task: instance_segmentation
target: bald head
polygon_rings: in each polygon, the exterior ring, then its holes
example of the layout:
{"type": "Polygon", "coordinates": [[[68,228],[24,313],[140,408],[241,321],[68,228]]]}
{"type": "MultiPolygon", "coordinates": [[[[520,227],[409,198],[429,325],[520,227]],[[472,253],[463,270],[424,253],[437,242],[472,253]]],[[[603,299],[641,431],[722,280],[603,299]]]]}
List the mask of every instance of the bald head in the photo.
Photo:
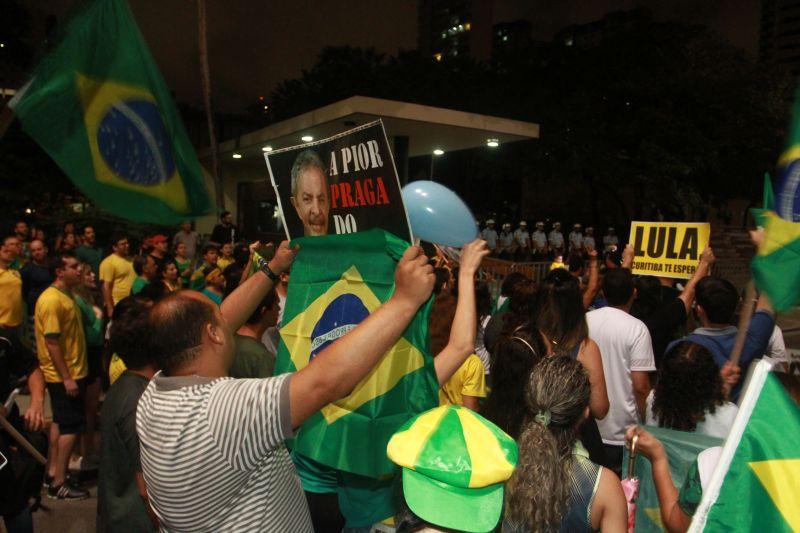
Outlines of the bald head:
{"type": "Polygon", "coordinates": [[[221,319],[216,306],[205,295],[192,291],[184,290],[172,293],[155,304],[150,312],[149,322],[152,347],[159,365],[167,375],[171,374],[193,360],[201,354],[206,330],[209,324],[218,324],[221,319]]]}

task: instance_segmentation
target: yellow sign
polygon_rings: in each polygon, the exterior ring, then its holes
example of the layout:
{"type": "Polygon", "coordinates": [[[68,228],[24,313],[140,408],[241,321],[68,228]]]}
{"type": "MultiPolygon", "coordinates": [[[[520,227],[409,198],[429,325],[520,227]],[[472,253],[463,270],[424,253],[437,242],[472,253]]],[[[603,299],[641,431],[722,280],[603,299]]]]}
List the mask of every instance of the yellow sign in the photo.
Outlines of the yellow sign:
{"type": "Polygon", "coordinates": [[[635,252],[632,270],[633,274],[673,278],[691,278],[695,271],[702,251],[708,246],[711,226],[707,223],[650,222],[632,222],[629,241],[634,247],[635,252]]]}

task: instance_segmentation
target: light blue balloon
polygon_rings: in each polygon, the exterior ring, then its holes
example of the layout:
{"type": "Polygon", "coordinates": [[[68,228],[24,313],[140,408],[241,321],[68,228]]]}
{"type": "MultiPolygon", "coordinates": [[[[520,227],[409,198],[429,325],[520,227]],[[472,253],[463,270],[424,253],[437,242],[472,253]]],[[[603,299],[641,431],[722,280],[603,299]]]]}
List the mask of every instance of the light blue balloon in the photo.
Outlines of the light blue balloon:
{"type": "Polygon", "coordinates": [[[402,190],[402,196],[408,215],[413,235],[423,240],[442,245],[459,247],[474,240],[477,236],[477,227],[475,219],[470,210],[462,200],[452,191],[446,187],[433,181],[422,180],[409,183],[402,190]]]}

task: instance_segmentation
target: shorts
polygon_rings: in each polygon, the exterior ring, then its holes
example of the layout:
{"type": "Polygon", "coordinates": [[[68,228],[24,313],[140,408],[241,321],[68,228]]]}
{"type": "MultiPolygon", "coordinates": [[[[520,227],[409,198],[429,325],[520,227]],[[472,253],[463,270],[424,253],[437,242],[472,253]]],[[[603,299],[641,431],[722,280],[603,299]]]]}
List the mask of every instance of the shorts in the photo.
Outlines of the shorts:
{"type": "Polygon", "coordinates": [[[84,404],[86,387],[86,378],[76,380],[79,390],[77,397],[71,397],[67,396],[63,383],[46,383],[47,389],[50,396],[51,406],[53,414],[53,420],[59,427],[60,434],[79,434],[83,432],[85,428],[85,408],[84,404]]]}

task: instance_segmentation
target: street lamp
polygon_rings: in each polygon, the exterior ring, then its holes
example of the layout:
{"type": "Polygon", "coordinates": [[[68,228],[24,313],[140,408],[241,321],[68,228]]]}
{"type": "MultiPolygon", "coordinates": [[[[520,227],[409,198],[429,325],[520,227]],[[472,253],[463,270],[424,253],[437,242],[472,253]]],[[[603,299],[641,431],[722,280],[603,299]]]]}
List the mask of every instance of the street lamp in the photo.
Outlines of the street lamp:
{"type": "Polygon", "coordinates": [[[305,135],[301,137],[301,139],[302,141],[307,143],[313,141],[313,136],[309,135],[305,135]]]}
{"type": "Polygon", "coordinates": [[[429,180],[433,181],[433,177],[434,161],[435,157],[441,156],[445,153],[444,150],[440,149],[441,148],[437,148],[433,150],[431,157],[431,164],[430,169],[429,180]]]}
{"type": "Polygon", "coordinates": [[[232,156],[233,159],[240,159],[242,158],[242,154],[238,153],[233,153],[232,156]]]}

